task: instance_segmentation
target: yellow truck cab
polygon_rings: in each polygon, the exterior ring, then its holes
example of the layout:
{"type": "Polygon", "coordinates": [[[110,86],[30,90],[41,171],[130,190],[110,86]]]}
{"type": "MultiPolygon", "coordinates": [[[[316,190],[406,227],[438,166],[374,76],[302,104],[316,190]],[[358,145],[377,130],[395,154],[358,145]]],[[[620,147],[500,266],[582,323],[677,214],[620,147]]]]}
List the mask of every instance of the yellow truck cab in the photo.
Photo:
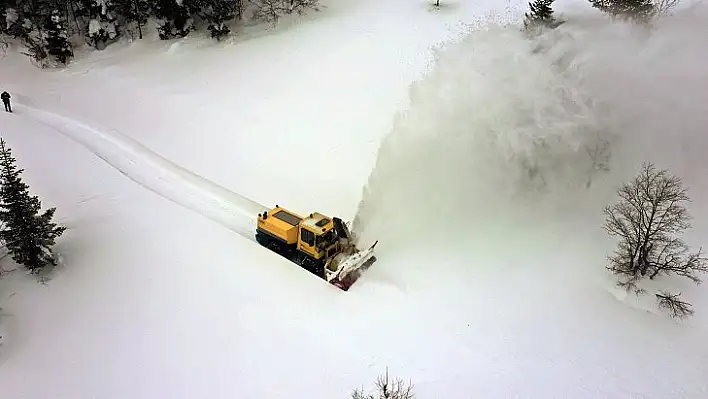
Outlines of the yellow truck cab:
{"type": "Polygon", "coordinates": [[[258,243],[297,263],[314,274],[324,278],[324,266],[328,259],[336,255],[339,250],[339,244],[335,230],[335,223],[331,218],[316,212],[304,217],[276,205],[275,208],[258,215],[256,234],[256,239],[258,243]]]}

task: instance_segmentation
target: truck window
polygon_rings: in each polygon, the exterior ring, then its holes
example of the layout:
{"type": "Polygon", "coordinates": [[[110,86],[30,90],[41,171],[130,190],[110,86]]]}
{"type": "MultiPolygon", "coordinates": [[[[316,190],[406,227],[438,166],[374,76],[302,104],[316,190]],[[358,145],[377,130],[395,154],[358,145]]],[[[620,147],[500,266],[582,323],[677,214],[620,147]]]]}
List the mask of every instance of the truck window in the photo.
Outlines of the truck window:
{"type": "Polygon", "coordinates": [[[315,242],[315,237],[314,233],[310,231],[303,228],[300,229],[301,240],[311,246],[314,246],[315,242]]]}

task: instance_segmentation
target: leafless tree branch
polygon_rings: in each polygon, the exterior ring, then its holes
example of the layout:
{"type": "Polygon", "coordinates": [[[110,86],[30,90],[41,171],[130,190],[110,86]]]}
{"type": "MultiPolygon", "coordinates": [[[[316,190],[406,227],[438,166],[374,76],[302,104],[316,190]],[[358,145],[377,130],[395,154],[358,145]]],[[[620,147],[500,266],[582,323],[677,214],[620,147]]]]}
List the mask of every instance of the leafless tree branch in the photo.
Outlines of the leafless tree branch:
{"type": "Polygon", "coordinates": [[[385,375],[378,377],[376,381],[376,390],[375,394],[364,394],[362,390],[355,390],[352,394],[352,399],[414,399],[414,394],[412,390],[412,384],[405,384],[403,380],[399,379],[392,381],[389,378],[388,370],[387,369],[385,375]]]}
{"type": "Polygon", "coordinates": [[[691,304],[680,299],[681,293],[673,294],[663,291],[655,294],[659,308],[669,311],[672,317],[677,318],[684,318],[688,316],[692,316],[694,312],[691,304]]]}
{"type": "Polygon", "coordinates": [[[253,0],[253,3],[256,7],[253,16],[256,19],[264,21],[272,24],[276,24],[282,16],[294,13],[301,15],[310,10],[319,11],[320,7],[319,0],[253,0]]]}
{"type": "Polygon", "coordinates": [[[653,2],[656,14],[659,15],[665,15],[678,4],[680,0],[654,0],[653,2]]]}

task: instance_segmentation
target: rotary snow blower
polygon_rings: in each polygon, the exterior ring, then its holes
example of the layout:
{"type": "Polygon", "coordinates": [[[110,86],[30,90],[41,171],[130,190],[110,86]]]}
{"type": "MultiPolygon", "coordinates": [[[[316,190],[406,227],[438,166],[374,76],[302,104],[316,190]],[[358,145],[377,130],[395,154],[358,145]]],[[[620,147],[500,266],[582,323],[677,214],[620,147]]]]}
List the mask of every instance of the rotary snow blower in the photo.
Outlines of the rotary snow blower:
{"type": "Polygon", "coordinates": [[[316,212],[303,217],[276,205],[275,208],[258,215],[255,238],[258,243],[288,259],[321,278],[345,291],[349,289],[362,273],[375,262],[374,249],[378,241],[365,250],[357,250],[353,237],[346,224],[336,216],[332,218],[316,212]]]}

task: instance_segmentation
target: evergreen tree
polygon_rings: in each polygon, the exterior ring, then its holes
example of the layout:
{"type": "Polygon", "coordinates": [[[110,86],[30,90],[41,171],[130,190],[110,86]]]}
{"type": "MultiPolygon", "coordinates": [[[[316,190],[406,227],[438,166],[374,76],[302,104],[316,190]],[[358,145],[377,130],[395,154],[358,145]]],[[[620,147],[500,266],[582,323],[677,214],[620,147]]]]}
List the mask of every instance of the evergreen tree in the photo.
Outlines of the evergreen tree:
{"type": "Polygon", "coordinates": [[[554,0],[535,0],[529,3],[530,13],[525,13],[524,28],[526,30],[539,27],[555,28],[559,25],[554,16],[552,6],[554,0]]]}
{"type": "Polygon", "coordinates": [[[56,209],[51,208],[40,214],[41,203],[36,196],[31,196],[28,191],[29,186],[22,181],[20,176],[24,169],[16,169],[14,159],[9,148],[7,148],[4,140],[0,137],[0,221],[5,227],[0,233],[0,238],[4,241],[13,260],[35,273],[49,264],[56,265],[56,261],[51,249],[56,239],[67,229],[51,222],[56,209]]]}
{"type": "Polygon", "coordinates": [[[190,32],[192,28],[192,19],[188,8],[190,5],[188,2],[185,6],[182,1],[170,0],[155,0],[153,7],[154,13],[156,17],[162,20],[157,29],[158,29],[160,39],[167,40],[177,37],[186,37],[190,32]]]}
{"type": "Polygon", "coordinates": [[[652,0],[589,0],[593,8],[595,8],[603,12],[608,14],[614,18],[629,20],[636,22],[647,22],[655,15],[656,11],[655,6],[652,0]]]}
{"type": "MultiPolygon", "coordinates": [[[[123,16],[127,25],[131,24],[136,24],[139,39],[143,39],[143,27],[147,23],[147,19],[150,11],[150,4],[148,0],[114,0],[115,7],[118,14],[123,16]]],[[[127,26],[126,25],[125,29],[132,29],[127,26]]]]}
{"type": "Polygon", "coordinates": [[[230,33],[230,29],[225,23],[234,19],[238,4],[236,0],[192,0],[194,10],[192,11],[198,14],[208,25],[208,29],[211,33],[211,37],[219,40],[226,36],[230,33]]]}
{"type": "Polygon", "coordinates": [[[50,59],[69,60],[74,57],[71,45],[64,45],[64,38],[74,37],[81,38],[89,45],[101,50],[117,40],[126,33],[132,36],[134,30],[142,40],[148,19],[153,18],[158,20],[157,30],[161,39],[166,40],[188,36],[192,31],[204,29],[210,31],[211,37],[219,40],[231,33],[231,28],[227,25],[234,20],[241,21],[245,19],[275,23],[283,16],[295,13],[302,14],[311,10],[319,11],[319,0],[0,0],[0,33],[22,40],[26,48],[22,53],[31,57],[34,64],[43,67],[50,64],[50,59]],[[56,27],[54,21],[58,15],[61,27],[56,27]]]}
{"type": "Polygon", "coordinates": [[[83,0],[82,14],[88,18],[87,27],[87,42],[98,50],[102,50],[106,47],[108,43],[117,39],[118,35],[116,28],[116,22],[117,18],[114,14],[115,6],[111,0],[83,0]]]}
{"type": "Polygon", "coordinates": [[[49,54],[55,57],[60,63],[65,64],[73,55],[66,30],[64,26],[64,22],[61,17],[58,10],[54,10],[46,23],[45,27],[47,34],[46,45],[46,49],[49,54]]]}

